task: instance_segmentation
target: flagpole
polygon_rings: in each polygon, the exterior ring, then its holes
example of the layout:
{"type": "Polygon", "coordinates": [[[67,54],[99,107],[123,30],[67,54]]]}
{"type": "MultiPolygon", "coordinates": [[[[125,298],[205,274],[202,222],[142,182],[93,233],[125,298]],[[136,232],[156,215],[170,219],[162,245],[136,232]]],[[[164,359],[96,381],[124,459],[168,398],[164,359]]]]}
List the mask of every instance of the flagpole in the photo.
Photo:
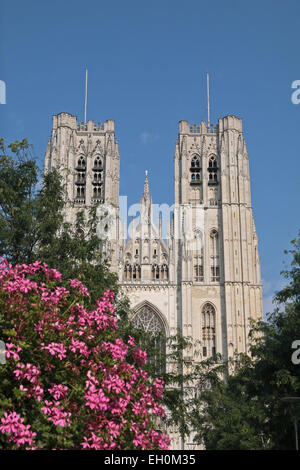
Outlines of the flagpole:
{"type": "Polygon", "coordinates": [[[210,128],[210,97],[209,80],[209,72],[206,72],[207,76],[207,105],[208,121],[208,128],[210,128]]]}
{"type": "Polygon", "coordinates": [[[85,81],[85,108],[84,119],[84,123],[88,122],[86,121],[87,115],[87,87],[88,75],[88,71],[86,68],[85,81]]]}

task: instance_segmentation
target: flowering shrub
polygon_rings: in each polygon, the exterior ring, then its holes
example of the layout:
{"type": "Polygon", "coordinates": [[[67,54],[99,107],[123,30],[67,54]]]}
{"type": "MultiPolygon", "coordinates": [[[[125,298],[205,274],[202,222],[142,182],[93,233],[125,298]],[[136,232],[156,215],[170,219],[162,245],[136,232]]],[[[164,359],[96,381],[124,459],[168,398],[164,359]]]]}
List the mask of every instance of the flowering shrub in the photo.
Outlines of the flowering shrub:
{"type": "Polygon", "coordinates": [[[167,449],[169,444],[168,436],[156,430],[153,424],[157,416],[165,416],[160,402],[163,394],[163,381],[158,379],[151,381],[142,367],[147,359],[146,353],[138,348],[131,336],[126,340],[118,337],[117,319],[114,313],[113,292],[105,292],[92,311],[87,311],[84,305],[89,293],[78,279],[71,280],[69,289],[61,286],[61,273],[39,262],[28,265],[10,266],[5,260],[0,263],[0,339],[6,343],[6,363],[0,366],[0,448],[11,449],[167,449]]]}

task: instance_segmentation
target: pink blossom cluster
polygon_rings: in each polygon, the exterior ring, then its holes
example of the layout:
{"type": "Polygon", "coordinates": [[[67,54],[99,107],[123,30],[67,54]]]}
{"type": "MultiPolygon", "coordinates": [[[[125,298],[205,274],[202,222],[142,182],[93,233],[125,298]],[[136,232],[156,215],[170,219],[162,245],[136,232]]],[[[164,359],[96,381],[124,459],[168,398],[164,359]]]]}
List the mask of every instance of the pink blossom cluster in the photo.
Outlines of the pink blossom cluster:
{"type": "Polygon", "coordinates": [[[139,348],[135,349],[135,350],[133,354],[133,358],[136,363],[140,365],[142,365],[146,363],[147,359],[147,355],[146,351],[143,351],[139,348]]]}
{"type": "Polygon", "coordinates": [[[66,358],[66,351],[67,351],[65,347],[62,343],[50,342],[46,347],[42,342],[41,349],[44,350],[45,350],[49,352],[52,356],[56,356],[61,360],[65,358],[66,358]]]}
{"type": "Polygon", "coordinates": [[[86,296],[90,296],[90,295],[87,288],[82,284],[82,282],[77,279],[74,279],[69,281],[72,288],[77,288],[79,293],[84,295],[86,296]]]}
{"type": "Polygon", "coordinates": [[[35,417],[33,427],[35,432],[39,416],[43,426],[50,426],[46,435],[56,436],[56,445],[51,440],[51,448],[60,448],[62,436],[56,428],[68,428],[68,434],[75,428],[77,437],[80,429],[81,440],[72,448],[105,450],[120,449],[167,449],[170,440],[167,435],[153,430],[152,415],[164,416],[164,411],[160,402],[162,398],[164,385],[161,379],[151,381],[142,367],[147,360],[147,354],[135,345],[134,338],[123,339],[118,336],[114,302],[114,293],[108,290],[96,303],[94,310],[85,309],[84,300],[89,294],[87,289],[78,279],[70,280],[70,291],[63,286],[60,273],[40,262],[12,267],[4,260],[0,265],[0,310],[8,326],[7,331],[12,332],[5,338],[7,362],[5,366],[12,379],[18,383],[21,395],[16,394],[1,420],[0,432],[6,436],[8,444],[23,448],[45,448],[41,441],[35,442],[35,434],[29,425],[23,425],[24,418],[29,420],[32,412],[35,417]],[[22,413],[22,419],[16,411],[22,413]]]}
{"type": "Polygon", "coordinates": [[[71,340],[72,344],[69,347],[70,350],[74,353],[76,353],[78,350],[79,354],[80,354],[86,358],[89,356],[90,352],[85,342],[83,341],[81,341],[72,337],[71,340]]]}
{"type": "Polygon", "coordinates": [[[119,360],[123,361],[128,353],[128,347],[123,341],[121,338],[116,338],[115,343],[109,342],[103,342],[102,345],[102,351],[105,352],[109,352],[114,360],[119,360]]]}
{"type": "Polygon", "coordinates": [[[19,361],[20,359],[19,353],[22,349],[21,347],[17,346],[16,346],[12,343],[6,343],[6,349],[5,351],[6,357],[8,360],[11,356],[11,358],[19,361]]]}
{"type": "Polygon", "coordinates": [[[48,391],[56,401],[60,400],[61,399],[65,399],[67,395],[68,389],[68,387],[61,384],[52,384],[52,387],[48,388],[48,391]]]}
{"type": "Polygon", "coordinates": [[[18,447],[26,445],[26,449],[34,449],[34,440],[36,433],[31,431],[30,425],[24,425],[24,418],[21,418],[20,415],[15,412],[5,412],[3,417],[1,419],[0,432],[7,435],[9,442],[13,442],[18,447]]]}
{"type": "Polygon", "coordinates": [[[168,450],[170,442],[169,436],[163,433],[158,432],[152,429],[149,433],[145,433],[144,429],[140,425],[139,423],[132,423],[130,428],[135,434],[135,438],[133,441],[134,445],[142,450],[148,450],[153,448],[153,445],[156,445],[159,449],[164,450],[168,450]]]}
{"type": "Polygon", "coordinates": [[[60,427],[70,426],[71,422],[70,423],[71,413],[64,410],[66,409],[61,404],[59,401],[51,401],[45,400],[44,404],[46,405],[41,408],[41,409],[44,414],[46,415],[48,420],[52,422],[56,426],[62,426],[60,427]]]}
{"type": "Polygon", "coordinates": [[[26,393],[27,398],[35,397],[39,403],[43,397],[44,391],[41,385],[40,378],[40,369],[34,365],[29,363],[25,364],[21,363],[17,363],[17,368],[13,372],[17,380],[21,382],[20,386],[20,390],[26,393]],[[23,385],[25,382],[25,386],[23,385]]]}
{"type": "Polygon", "coordinates": [[[41,297],[42,301],[46,304],[50,306],[59,304],[60,302],[64,300],[69,293],[69,292],[65,287],[61,286],[56,286],[54,290],[49,290],[43,285],[42,284],[39,288],[40,292],[42,293],[41,297]]]}

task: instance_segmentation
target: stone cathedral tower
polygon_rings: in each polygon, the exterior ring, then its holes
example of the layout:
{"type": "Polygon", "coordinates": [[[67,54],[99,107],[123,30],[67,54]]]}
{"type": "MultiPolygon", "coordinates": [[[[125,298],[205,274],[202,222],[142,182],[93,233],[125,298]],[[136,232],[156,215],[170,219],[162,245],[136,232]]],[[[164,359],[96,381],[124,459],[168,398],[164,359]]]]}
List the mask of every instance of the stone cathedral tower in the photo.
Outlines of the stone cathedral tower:
{"type": "MultiPolygon", "coordinates": [[[[67,220],[74,221],[76,212],[79,208],[87,209],[94,204],[110,204],[115,208],[116,236],[110,240],[111,268],[118,273],[120,284],[130,300],[134,312],[133,321],[148,331],[162,331],[168,336],[179,332],[201,343],[202,357],[210,357],[216,352],[222,354],[225,359],[233,356],[234,352],[248,352],[249,318],[262,319],[262,292],[257,238],[251,204],[248,152],[242,130],[242,120],[234,116],[226,116],[218,120],[218,125],[208,127],[204,121],[199,125],[191,125],[186,121],[179,122],[179,132],[175,147],[174,166],[175,203],[168,216],[166,233],[163,233],[163,213],[155,220],[147,171],[140,203],[140,216],[131,220],[129,238],[120,235],[128,230],[120,230],[118,206],[119,202],[119,170],[120,156],[114,132],[114,121],[109,120],[102,124],[90,121],[86,124],[77,123],[76,117],[66,113],[61,113],[53,117],[53,127],[45,158],[45,169],[57,167],[63,175],[66,189],[66,204],[65,215],[67,220]]],[[[179,436],[174,432],[172,436],[173,448],[180,448],[179,436]]]]}
{"type": "Polygon", "coordinates": [[[234,352],[248,352],[249,318],[262,319],[262,294],[256,232],[251,205],[248,154],[242,131],[242,121],[233,115],[218,120],[218,125],[207,127],[204,121],[199,125],[191,125],[186,121],[179,122],[179,133],[175,149],[175,196],[174,215],[168,230],[167,241],[163,240],[160,217],[158,230],[153,221],[152,200],[150,195],[147,175],[140,208],[146,207],[146,218],[141,216],[137,227],[132,220],[133,229],[129,241],[121,245],[119,264],[119,279],[135,310],[135,321],[149,330],[162,330],[168,335],[181,331],[183,335],[201,342],[203,358],[218,352],[225,358],[233,356],[234,352]]]}
{"type": "Polygon", "coordinates": [[[262,296],[257,239],[251,204],[248,154],[242,131],[242,121],[234,116],[227,116],[218,120],[218,125],[207,127],[204,121],[199,125],[191,125],[186,121],[180,121],[175,153],[175,204],[182,208],[189,208],[192,234],[187,241],[184,236],[177,243],[178,254],[177,285],[180,286],[177,306],[179,315],[182,311],[182,332],[202,341],[202,356],[211,356],[216,350],[226,358],[233,355],[234,351],[248,352],[249,318],[262,319],[262,296]]]}
{"type": "MultiPolygon", "coordinates": [[[[118,228],[119,186],[119,173],[120,159],[118,143],[115,137],[113,120],[107,120],[104,124],[90,120],[86,123],[78,123],[76,117],[68,113],[62,113],[53,116],[53,124],[51,137],[48,142],[45,158],[45,170],[57,168],[63,177],[66,198],[65,209],[65,220],[74,223],[77,211],[82,210],[87,211],[93,204],[108,204],[115,208],[117,219],[116,224],[118,228]]],[[[117,250],[117,235],[114,240],[110,241],[110,259],[112,270],[117,271],[116,257],[117,250]]]]}

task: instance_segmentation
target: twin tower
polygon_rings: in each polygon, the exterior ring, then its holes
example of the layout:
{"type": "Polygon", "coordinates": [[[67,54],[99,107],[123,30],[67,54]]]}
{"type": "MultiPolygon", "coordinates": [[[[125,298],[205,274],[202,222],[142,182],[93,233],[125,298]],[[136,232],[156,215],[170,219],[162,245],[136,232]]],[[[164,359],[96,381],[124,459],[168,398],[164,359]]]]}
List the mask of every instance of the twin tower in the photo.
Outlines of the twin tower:
{"type": "Polygon", "coordinates": [[[257,238],[251,204],[248,152],[242,130],[242,120],[234,116],[226,116],[218,120],[218,124],[207,126],[204,121],[199,125],[191,125],[186,121],[180,121],[174,159],[174,184],[175,198],[174,205],[165,218],[166,208],[161,205],[156,222],[154,215],[155,209],[150,192],[147,171],[145,177],[144,190],[140,200],[140,216],[130,221],[130,237],[119,216],[119,201],[120,161],[119,146],[115,136],[114,121],[108,120],[103,124],[91,121],[79,124],[76,117],[68,113],[61,113],[53,117],[53,126],[45,157],[45,169],[57,168],[62,175],[66,190],[65,218],[73,223],[77,211],[95,205],[114,208],[115,235],[107,238],[106,245],[112,270],[118,273],[120,284],[130,300],[134,313],[133,321],[147,331],[163,331],[167,336],[175,334],[179,331],[185,336],[189,336],[201,343],[202,357],[209,357],[218,351],[226,360],[236,352],[248,352],[249,318],[262,319],[262,292],[257,238]]]}

